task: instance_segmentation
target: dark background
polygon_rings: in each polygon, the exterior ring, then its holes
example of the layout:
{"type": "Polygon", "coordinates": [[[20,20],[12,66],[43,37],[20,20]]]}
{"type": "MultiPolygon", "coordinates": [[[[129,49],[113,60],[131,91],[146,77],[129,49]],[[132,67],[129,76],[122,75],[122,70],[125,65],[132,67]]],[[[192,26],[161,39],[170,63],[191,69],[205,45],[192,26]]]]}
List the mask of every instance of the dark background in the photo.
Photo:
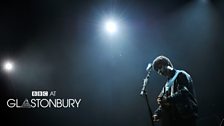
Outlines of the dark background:
{"type": "MultiPolygon", "coordinates": [[[[91,0],[87,1],[77,0],[72,1],[66,0],[61,1],[47,0],[38,0],[36,1],[9,1],[0,3],[0,60],[10,59],[15,62],[15,71],[9,74],[2,70],[0,74],[0,93],[1,97],[0,102],[0,110],[2,121],[8,125],[35,126],[45,125],[86,126],[150,126],[146,103],[143,98],[139,96],[143,80],[146,74],[145,68],[149,62],[159,55],[164,55],[170,58],[176,68],[185,70],[192,75],[199,104],[199,113],[198,126],[218,126],[224,116],[223,87],[223,78],[224,30],[224,2],[220,0],[128,0],[91,0]],[[57,98],[82,98],[80,108],[60,109],[51,108],[45,109],[11,109],[6,106],[7,99],[12,98],[17,98],[23,100],[31,97],[32,90],[40,90],[57,91],[57,98]],[[103,32],[102,28],[104,17],[116,17],[120,23],[120,31],[112,37],[103,32]]],[[[147,89],[150,100],[150,104],[153,110],[157,108],[156,99],[166,79],[153,72],[147,89]]]]}

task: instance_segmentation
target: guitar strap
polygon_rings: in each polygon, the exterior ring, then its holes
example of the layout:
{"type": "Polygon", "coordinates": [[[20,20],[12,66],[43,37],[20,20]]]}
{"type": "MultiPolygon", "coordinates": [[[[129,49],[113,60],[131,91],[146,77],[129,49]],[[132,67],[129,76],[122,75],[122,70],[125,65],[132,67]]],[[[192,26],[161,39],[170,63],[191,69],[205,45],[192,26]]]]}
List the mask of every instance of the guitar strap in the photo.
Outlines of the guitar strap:
{"type": "Polygon", "coordinates": [[[176,70],[175,74],[172,78],[167,81],[165,85],[163,91],[164,89],[164,93],[170,90],[171,88],[171,94],[172,96],[174,92],[174,88],[173,84],[174,86],[174,81],[175,81],[178,75],[181,71],[180,70],[176,70]]]}

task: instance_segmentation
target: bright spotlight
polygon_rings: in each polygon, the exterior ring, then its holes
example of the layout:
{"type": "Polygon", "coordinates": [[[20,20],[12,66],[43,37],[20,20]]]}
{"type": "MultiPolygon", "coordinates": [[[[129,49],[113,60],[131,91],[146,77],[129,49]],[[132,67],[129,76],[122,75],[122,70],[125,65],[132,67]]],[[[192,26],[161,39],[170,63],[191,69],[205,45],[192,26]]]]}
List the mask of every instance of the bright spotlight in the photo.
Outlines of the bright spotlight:
{"type": "Polygon", "coordinates": [[[7,72],[10,72],[14,70],[14,63],[10,61],[5,61],[3,64],[3,70],[7,72]]]}
{"type": "Polygon", "coordinates": [[[105,28],[108,33],[113,34],[116,32],[117,32],[117,26],[116,22],[112,20],[108,20],[105,24],[105,28]]]}

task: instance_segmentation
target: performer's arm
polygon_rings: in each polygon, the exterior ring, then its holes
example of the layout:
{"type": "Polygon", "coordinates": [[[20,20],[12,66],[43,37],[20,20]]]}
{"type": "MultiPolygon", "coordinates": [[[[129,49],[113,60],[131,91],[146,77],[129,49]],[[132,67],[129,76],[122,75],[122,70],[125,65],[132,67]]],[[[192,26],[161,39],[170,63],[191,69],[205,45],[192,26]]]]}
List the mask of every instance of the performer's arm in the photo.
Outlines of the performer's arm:
{"type": "Polygon", "coordinates": [[[191,93],[188,88],[187,88],[189,84],[189,80],[188,80],[186,75],[184,73],[180,73],[177,78],[178,86],[177,91],[172,95],[166,98],[166,102],[171,103],[176,103],[176,102],[184,100],[183,98],[187,97],[191,95],[191,93]]]}
{"type": "Polygon", "coordinates": [[[153,121],[155,121],[155,122],[160,120],[161,114],[161,106],[159,106],[156,110],[153,115],[153,121]]]}

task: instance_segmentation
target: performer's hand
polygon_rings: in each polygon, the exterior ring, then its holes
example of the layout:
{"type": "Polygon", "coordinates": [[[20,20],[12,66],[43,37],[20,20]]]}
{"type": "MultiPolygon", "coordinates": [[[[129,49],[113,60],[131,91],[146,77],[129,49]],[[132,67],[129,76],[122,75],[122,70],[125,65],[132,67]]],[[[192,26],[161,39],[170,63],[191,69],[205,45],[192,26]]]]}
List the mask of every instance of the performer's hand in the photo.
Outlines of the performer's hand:
{"type": "Polygon", "coordinates": [[[165,105],[166,106],[170,105],[167,100],[167,97],[161,97],[163,98],[158,98],[157,100],[158,104],[164,106],[165,105]]]}
{"type": "Polygon", "coordinates": [[[159,120],[159,116],[156,114],[153,115],[153,120],[154,122],[158,122],[159,120]]]}
{"type": "Polygon", "coordinates": [[[161,97],[158,97],[157,100],[157,102],[160,106],[161,104],[161,97]]]}

